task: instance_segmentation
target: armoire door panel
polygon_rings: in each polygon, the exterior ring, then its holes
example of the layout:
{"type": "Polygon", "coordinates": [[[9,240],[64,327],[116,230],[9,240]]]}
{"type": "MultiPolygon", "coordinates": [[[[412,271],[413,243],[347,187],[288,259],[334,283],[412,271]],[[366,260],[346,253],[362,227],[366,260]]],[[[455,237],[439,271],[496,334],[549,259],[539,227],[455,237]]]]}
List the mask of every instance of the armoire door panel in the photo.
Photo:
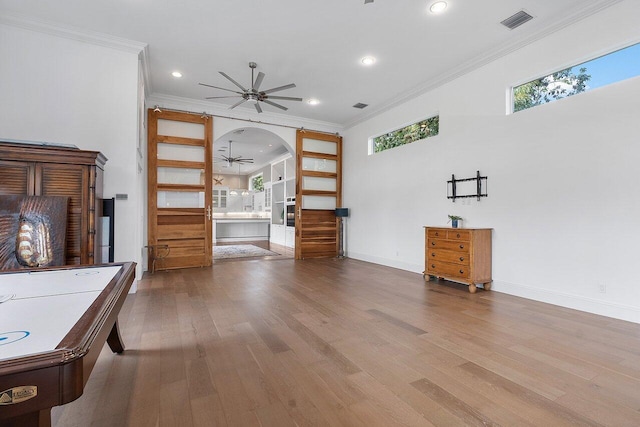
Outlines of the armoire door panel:
{"type": "Polygon", "coordinates": [[[35,190],[34,187],[34,164],[26,162],[4,161],[0,160],[0,195],[33,195],[35,190]]]}
{"type": "Polygon", "coordinates": [[[87,168],[80,165],[63,165],[42,163],[36,167],[36,194],[46,196],[65,196],[69,197],[67,228],[67,264],[82,264],[82,247],[87,247],[88,243],[87,238],[88,234],[81,231],[90,229],[83,216],[83,207],[87,205],[88,193],[88,173],[87,168]]]}

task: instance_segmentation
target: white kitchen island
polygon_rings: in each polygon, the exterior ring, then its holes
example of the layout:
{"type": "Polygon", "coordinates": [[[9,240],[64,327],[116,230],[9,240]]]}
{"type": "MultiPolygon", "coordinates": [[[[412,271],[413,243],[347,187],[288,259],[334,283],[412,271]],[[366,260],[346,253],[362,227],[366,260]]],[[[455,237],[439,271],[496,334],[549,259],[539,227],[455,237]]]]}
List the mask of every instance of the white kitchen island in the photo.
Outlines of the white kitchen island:
{"type": "Polygon", "coordinates": [[[264,240],[269,240],[270,218],[268,218],[252,215],[234,214],[225,214],[223,215],[214,215],[214,237],[216,242],[241,241],[264,240]]]}

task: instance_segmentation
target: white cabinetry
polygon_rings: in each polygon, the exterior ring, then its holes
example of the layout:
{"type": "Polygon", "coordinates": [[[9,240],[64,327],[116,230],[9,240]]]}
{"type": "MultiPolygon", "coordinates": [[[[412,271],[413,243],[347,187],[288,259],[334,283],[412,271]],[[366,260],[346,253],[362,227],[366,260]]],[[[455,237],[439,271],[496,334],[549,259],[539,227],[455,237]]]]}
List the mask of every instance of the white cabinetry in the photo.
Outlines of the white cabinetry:
{"type": "Polygon", "coordinates": [[[291,227],[287,226],[286,228],[285,226],[285,246],[292,248],[296,247],[295,246],[295,227],[291,227]]]}
{"type": "Polygon", "coordinates": [[[212,192],[212,201],[214,209],[223,210],[227,210],[227,201],[229,193],[229,187],[214,186],[212,192]]]}
{"type": "Polygon", "coordinates": [[[295,238],[295,227],[287,226],[286,220],[287,216],[286,214],[287,204],[295,200],[295,158],[288,154],[271,164],[271,181],[268,187],[265,183],[265,205],[269,206],[268,198],[270,198],[271,214],[271,232],[270,241],[273,243],[294,248],[295,238]],[[267,193],[267,188],[270,188],[270,193],[267,193]]]}
{"type": "Polygon", "coordinates": [[[270,231],[270,242],[276,244],[280,245],[285,246],[285,225],[272,224],[270,231]]]}

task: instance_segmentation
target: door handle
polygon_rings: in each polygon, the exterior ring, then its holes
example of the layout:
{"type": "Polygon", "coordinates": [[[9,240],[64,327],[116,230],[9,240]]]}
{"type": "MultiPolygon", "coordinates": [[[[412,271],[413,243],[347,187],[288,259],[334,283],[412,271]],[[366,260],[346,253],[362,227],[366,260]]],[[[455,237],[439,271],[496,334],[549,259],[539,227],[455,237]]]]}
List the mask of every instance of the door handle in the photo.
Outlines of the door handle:
{"type": "Polygon", "coordinates": [[[210,220],[211,220],[211,208],[210,204],[207,208],[207,219],[210,220]]]}
{"type": "Polygon", "coordinates": [[[298,210],[298,219],[301,219],[301,207],[299,207],[298,210]]]}

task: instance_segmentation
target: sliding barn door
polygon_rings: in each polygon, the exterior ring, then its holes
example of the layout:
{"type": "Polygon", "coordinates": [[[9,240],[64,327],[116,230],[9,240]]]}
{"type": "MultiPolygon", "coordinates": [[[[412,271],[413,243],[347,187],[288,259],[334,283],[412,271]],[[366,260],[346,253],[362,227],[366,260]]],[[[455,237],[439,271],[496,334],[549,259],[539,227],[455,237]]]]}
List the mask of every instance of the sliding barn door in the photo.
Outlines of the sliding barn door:
{"type": "Polygon", "coordinates": [[[342,140],[341,136],[302,130],[297,130],[296,163],[297,172],[296,191],[296,232],[295,259],[331,257],[337,256],[338,250],[338,223],[335,214],[335,207],[341,207],[341,192],[342,140]]]}
{"type": "Polygon", "coordinates": [[[149,213],[148,244],[151,250],[149,262],[150,271],[155,257],[155,270],[203,266],[210,266],[212,258],[211,204],[212,194],[212,121],[209,117],[196,114],[173,112],[156,112],[149,108],[148,117],[148,209],[149,213]]]}

